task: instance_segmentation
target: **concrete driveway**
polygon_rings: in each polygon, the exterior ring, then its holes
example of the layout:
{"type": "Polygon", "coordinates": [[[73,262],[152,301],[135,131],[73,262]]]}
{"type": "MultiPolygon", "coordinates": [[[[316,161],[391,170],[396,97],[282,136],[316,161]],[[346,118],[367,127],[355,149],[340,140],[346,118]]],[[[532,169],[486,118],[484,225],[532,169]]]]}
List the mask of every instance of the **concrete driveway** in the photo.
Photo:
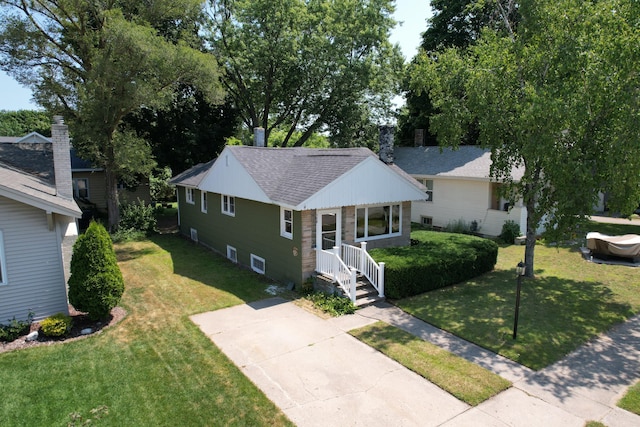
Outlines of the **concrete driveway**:
{"type": "Polygon", "coordinates": [[[468,410],[469,406],[412,372],[344,332],[376,321],[359,316],[349,316],[328,320],[322,319],[279,297],[258,302],[191,316],[192,320],[295,424],[303,426],[433,426],[440,425],[468,410]]]}

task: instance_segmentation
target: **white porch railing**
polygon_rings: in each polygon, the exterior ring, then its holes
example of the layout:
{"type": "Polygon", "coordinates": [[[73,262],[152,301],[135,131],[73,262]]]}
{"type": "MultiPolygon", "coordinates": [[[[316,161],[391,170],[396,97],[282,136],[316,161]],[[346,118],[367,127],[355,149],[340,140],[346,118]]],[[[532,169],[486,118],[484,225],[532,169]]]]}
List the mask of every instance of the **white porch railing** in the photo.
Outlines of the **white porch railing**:
{"type": "Polygon", "coordinates": [[[361,242],[361,247],[359,248],[355,246],[344,244],[342,244],[342,256],[345,263],[349,267],[354,268],[359,272],[365,276],[377,291],[379,297],[384,297],[384,262],[377,263],[370,255],[367,251],[367,242],[361,242]]]}
{"type": "Polygon", "coordinates": [[[344,263],[340,256],[340,247],[334,246],[332,250],[316,250],[316,271],[333,278],[354,303],[356,299],[356,278],[357,272],[355,268],[351,268],[344,263]]]}

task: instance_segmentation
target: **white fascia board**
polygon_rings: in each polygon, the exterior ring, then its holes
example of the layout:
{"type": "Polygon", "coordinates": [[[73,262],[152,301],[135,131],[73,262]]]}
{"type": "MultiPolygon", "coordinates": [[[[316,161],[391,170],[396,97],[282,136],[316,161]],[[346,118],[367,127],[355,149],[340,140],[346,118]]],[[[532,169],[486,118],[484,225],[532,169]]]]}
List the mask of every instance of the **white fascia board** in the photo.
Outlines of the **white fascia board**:
{"type": "Polygon", "coordinates": [[[79,218],[82,216],[82,212],[75,202],[69,201],[69,205],[71,203],[75,204],[75,209],[71,206],[68,207],[61,204],[52,203],[40,198],[30,195],[2,186],[0,186],[0,195],[15,201],[46,211],[75,218],[79,218]]]}
{"type": "Polygon", "coordinates": [[[225,148],[220,155],[214,164],[201,181],[197,188],[207,192],[223,194],[255,201],[266,203],[274,203],[259,186],[249,173],[228,148],[225,148]]]}
{"type": "Polygon", "coordinates": [[[424,192],[412,184],[374,156],[365,160],[303,202],[296,206],[296,210],[320,209],[344,206],[381,204],[386,203],[394,203],[424,199],[424,192]]]}

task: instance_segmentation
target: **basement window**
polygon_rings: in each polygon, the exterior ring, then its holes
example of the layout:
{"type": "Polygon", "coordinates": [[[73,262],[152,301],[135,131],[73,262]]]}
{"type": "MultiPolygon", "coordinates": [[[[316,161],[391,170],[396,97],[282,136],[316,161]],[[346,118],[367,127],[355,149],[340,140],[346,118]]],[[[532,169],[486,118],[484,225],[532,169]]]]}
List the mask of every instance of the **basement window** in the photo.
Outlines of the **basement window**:
{"type": "Polygon", "coordinates": [[[237,252],[236,248],[229,245],[227,245],[227,258],[232,261],[232,262],[237,263],[237,252]]]}
{"type": "Polygon", "coordinates": [[[253,254],[251,254],[251,267],[253,271],[258,273],[261,274],[265,274],[266,268],[266,266],[265,259],[253,254]]]}

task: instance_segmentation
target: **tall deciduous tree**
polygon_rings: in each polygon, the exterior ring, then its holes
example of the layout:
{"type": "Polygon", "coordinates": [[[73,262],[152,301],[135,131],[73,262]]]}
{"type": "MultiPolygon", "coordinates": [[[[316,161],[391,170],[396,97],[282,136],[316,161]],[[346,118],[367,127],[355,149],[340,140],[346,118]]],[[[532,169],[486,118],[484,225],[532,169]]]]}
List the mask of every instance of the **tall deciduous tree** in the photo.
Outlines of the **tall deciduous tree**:
{"type": "Polygon", "coordinates": [[[267,141],[272,129],[287,129],[287,136],[281,144],[301,146],[314,132],[328,131],[331,138],[345,144],[362,134],[357,131],[379,115],[386,117],[390,111],[390,100],[395,90],[402,60],[398,47],[391,45],[388,39],[395,22],[392,18],[393,1],[387,0],[211,0],[212,29],[211,34],[213,52],[223,63],[226,70],[224,83],[241,114],[242,120],[248,128],[264,127],[267,141]],[[301,137],[294,141],[292,137],[295,131],[301,131],[301,137]]]}
{"type": "Polygon", "coordinates": [[[74,136],[74,145],[79,154],[105,170],[110,228],[115,228],[119,217],[117,188],[120,178],[150,171],[154,164],[149,144],[123,125],[123,117],[142,106],[153,107],[165,105],[173,98],[177,83],[189,83],[199,88],[211,99],[219,99],[222,91],[218,83],[218,71],[214,57],[192,48],[184,40],[193,41],[193,31],[181,31],[184,22],[195,22],[202,12],[200,0],[151,1],[131,0],[110,0],[101,2],[68,0],[0,0],[3,10],[0,27],[0,67],[33,90],[36,101],[50,112],[62,113],[67,119],[74,136]]]}
{"type": "MultiPolygon", "coordinates": [[[[434,14],[428,21],[427,29],[422,35],[421,49],[426,52],[431,52],[448,48],[456,48],[465,49],[474,43],[479,37],[482,29],[490,28],[496,31],[504,31],[504,21],[500,13],[500,7],[511,22],[516,20],[517,8],[514,0],[431,0],[430,5],[434,14]]],[[[406,106],[399,119],[399,140],[406,145],[413,145],[414,129],[425,129],[425,145],[437,145],[436,136],[429,132],[429,121],[431,116],[436,113],[429,97],[428,93],[416,91],[410,88],[409,79],[403,84],[406,91],[406,106]]],[[[475,143],[473,134],[471,135],[467,143],[475,143]]],[[[407,67],[411,70],[413,62],[407,67]]]]}
{"type": "Polygon", "coordinates": [[[507,34],[502,35],[490,30],[483,31],[477,43],[464,51],[452,49],[422,55],[413,75],[413,88],[427,90],[439,113],[431,118],[431,128],[442,145],[458,145],[467,125],[473,122],[479,127],[479,143],[492,150],[492,177],[505,181],[512,204],[521,197],[528,213],[525,256],[528,276],[533,274],[536,230],[543,223],[552,237],[558,238],[574,230],[591,212],[600,192],[607,192],[611,209],[630,213],[640,199],[640,77],[637,65],[640,61],[640,3],[619,0],[524,0],[518,5],[519,17],[517,33],[513,31],[513,24],[505,19],[507,34]],[[511,170],[524,166],[524,177],[518,182],[511,181],[511,170]]]}

